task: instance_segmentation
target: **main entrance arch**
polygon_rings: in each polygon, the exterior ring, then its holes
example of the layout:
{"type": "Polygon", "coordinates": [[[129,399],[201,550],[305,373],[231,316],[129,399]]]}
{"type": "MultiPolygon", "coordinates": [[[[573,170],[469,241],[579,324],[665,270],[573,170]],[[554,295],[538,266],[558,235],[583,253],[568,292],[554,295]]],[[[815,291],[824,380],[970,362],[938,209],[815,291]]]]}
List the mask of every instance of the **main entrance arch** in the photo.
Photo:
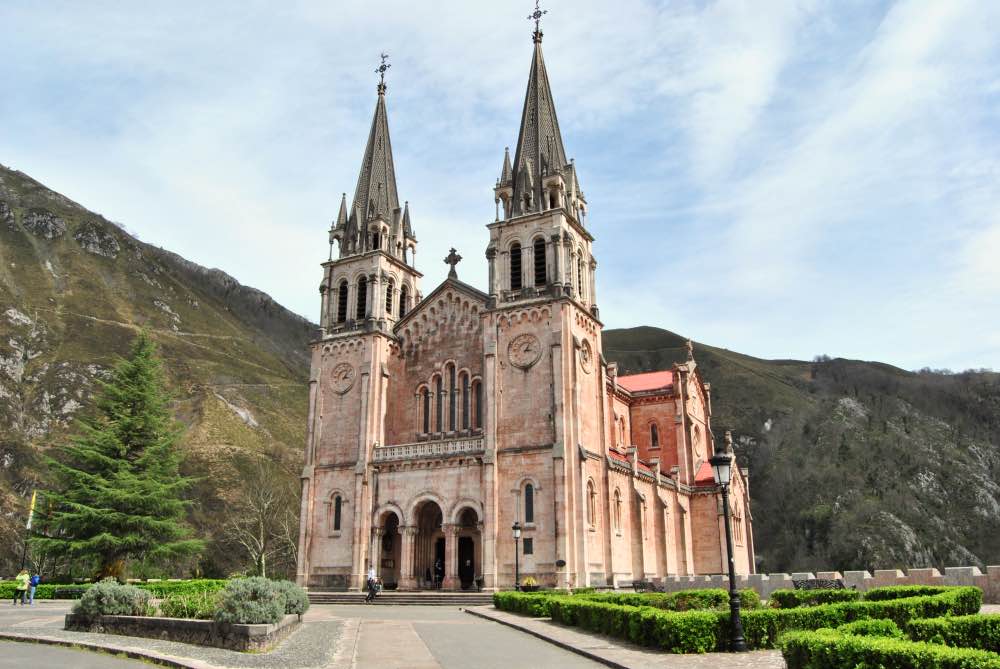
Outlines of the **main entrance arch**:
{"type": "Polygon", "coordinates": [[[444,579],[446,566],[445,538],[442,508],[433,500],[425,500],[414,509],[414,521],[416,533],[413,539],[413,578],[418,588],[426,589],[441,588],[444,579]]]}
{"type": "Polygon", "coordinates": [[[396,511],[390,509],[383,511],[378,519],[374,534],[374,554],[376,561],[374,566],[377,573],[382,579],[383,587],[389,590],[399,588],[401,570],[402,542],[400,518],[396,511]]]}

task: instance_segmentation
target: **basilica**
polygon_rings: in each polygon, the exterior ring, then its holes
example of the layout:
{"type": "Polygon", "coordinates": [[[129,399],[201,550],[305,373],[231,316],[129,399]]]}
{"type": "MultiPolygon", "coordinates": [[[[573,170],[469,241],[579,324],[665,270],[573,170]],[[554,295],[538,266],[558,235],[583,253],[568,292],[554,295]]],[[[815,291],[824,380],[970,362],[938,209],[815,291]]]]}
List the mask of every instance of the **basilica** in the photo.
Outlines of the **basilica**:
{"type": "MultiPolygon", "coordinates": [[[[526,576],[551,587],[618,586],[675,576],[723,573],[727,564],[721,499],[708,460],[721,437],[712,435],[710,388],[689,345],[686,359],[665,370],[624,376],[603,356],[593,237],[587,227],[588,206],[576,164],[566,155],[542,50],[542,32],[536,23],[530,67],[515,152],[505,152],[495,189],[496,219],[487,225],[488,286],[477,288],[458,279],[456,249],[436,249],[452,267],[447,280],[425,294],[415,264],[417,237],[408,202],[400,203],[391,148],[383,65],[372,122],[353,199],[343,198],[330,232],[331,258],[322,265],[320,337],[313,341],[297,574],[299,583],[317,591],[362,588],[368,568],[374,568],[388,588],[505,589],[526,576]]],[[[754,554],[747,472],[734,466],[730,498],[737,572],[753,572],[754,554]]]]}

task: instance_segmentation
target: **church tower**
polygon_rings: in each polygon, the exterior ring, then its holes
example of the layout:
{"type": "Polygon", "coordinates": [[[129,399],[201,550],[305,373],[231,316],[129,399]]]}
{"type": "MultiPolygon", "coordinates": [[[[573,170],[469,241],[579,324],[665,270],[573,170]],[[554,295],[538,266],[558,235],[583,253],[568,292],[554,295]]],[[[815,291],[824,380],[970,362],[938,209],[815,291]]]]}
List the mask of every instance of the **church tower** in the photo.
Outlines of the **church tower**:
{"type": "Polygon", "coordinates": [[[389,67],[383,54],[375,110],[351,207],[347,206],[346,194],[342,196],[338,215],[329,232],[330,251],[321,286],[321,339],[312,343],[308,442],[304,467],[298,577],[304,585],[339,589],[359,586],[363,581],[369,547],[371,487],[369,478],[373,449],[384,443],[390,348],[394,345],[393,324],[406,315],[421,298],[419,282],[422,275],[413,267],[416,244],[408,203],[399,203],[387,117],[385,73],[389,67]],[[339,246],[334,259],[334,242],[339,246]]]}
{"type": "MultiPolygon", "coordinates": [[[[532,58],[515,152],[505,151],[501,173],[495,187],[496,220],[488,226],[489,297],[485,345],[487,358],[494,352],[497,362],[487,381],[487,396],[496,398],[495,410],[488,421],[487,440],[496,440],[500,477],[497,490],[498,526],[505,529],[518,521],[531,550],[523,559],[537,568],[554,572],[559,587],[589,582],[583,494],[588,458],[598,472],[603,459],[603,368],[601,364],[601,326],[596,302],[592,237],[585,225],[587,205],[573,160],[567,160],[542,49],[541,12],[536,8],[532,58]]],[[[499,563],[514,565],[513,547],[500,542],[499,563]]]]}

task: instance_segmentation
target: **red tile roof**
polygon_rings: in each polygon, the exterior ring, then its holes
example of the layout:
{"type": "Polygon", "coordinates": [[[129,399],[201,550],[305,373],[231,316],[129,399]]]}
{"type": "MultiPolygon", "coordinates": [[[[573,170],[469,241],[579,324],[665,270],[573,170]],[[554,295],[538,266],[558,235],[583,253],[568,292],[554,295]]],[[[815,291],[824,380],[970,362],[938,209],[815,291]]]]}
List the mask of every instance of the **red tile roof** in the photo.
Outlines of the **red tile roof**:
{"type": "Polygon", "coordinates": [[[608,454],[614,459],[621,461],[622,463],[630,465],[631,463],[629,459],[625,456],[612,449],[608,449],[608,454]]]}
{"type": "Polygon", "coordinates": [[[618,377],[617,383],[630,392],[636,392],[660,389],[670,387],[673,383],[673,376],[672,371],[660,371],[637,374],[618,377]]]}
{"type": "Polygon", "coordinates": [[[695,478],[695,486],[714,486],[715,484],[714,475],[710,463],[706,461],[701,464],[701,465],[695,478]]]}

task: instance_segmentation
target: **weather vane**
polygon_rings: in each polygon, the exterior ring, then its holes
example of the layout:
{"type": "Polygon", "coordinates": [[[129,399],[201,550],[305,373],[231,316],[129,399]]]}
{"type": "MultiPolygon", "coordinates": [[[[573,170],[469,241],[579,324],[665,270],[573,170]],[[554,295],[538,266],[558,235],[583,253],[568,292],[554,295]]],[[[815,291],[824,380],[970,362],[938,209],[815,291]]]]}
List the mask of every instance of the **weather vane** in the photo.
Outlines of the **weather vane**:
{"type": "Polygon", "coordinates": [[[539,6],[540,0],[535,0],[535,10],[532,14],[528,16],[528,20],[534,20],[536,28],[535,27],[535,32],[538,33],[540,32],[540,21],[543,15],[547,14],[547,10],[541,10],[539,6]]]}
{"type": "Polygon", "coordinates": [[[379,74],[380,74],[379,91],[384,93],[385,87],[384,79],[386,71],[392,66],[386,62],[390,56],[384,52],[380,54],[381,62],[380,66],[374,71],[379,74]]]}

